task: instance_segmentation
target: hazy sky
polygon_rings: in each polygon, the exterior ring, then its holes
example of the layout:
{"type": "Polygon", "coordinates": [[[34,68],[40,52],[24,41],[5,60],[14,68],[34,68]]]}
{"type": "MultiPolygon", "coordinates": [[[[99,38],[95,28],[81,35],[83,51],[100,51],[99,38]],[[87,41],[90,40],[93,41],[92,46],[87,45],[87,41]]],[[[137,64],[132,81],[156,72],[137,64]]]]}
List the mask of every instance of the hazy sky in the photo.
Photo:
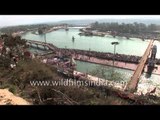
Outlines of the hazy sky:
{"type": "Polygon", "coordinates": [[[55,22],[63,20],[69,20],[86,19],[103,19],[107,18],[122,19],[126,19],[130,18],[135,19],[139,18],[142,19],[160,19],[160,15],[0,15],[0,26],[6,26],[15,25],[30,24],[34,23],[51,22],[55,22]]]}

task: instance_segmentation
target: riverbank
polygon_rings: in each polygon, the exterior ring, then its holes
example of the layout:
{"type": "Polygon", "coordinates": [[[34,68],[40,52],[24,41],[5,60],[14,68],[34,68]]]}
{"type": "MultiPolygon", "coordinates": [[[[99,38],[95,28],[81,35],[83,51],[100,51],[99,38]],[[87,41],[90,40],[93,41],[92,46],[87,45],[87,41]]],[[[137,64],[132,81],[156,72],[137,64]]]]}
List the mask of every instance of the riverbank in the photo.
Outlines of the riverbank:
{"type": "Polygon", "coordinates": [[[104,37],[106,35],[111,35],[107,32],[100,32],[88,30],[85,29],[87,28],[81,28],[83,29],[78,29],[82,32],[78,34],[81,36],[83,35],[86,36],[97,36],[104,37]]]}
{"type": "Polygon", "coordinates": [[[44,34],[54,31],[61,29],[65,29],[67,27],[63,26],[56,26],[58,27],[53,27],[45,31],[44,30],[44,34]]]}
{"type": "MultiPolygon", "coordinates": [[[[59,30],[60,29],[66,29],[66,27],[64,26],[57,26],[55,27],[56,26],[52,27],[43,31],[43,34],[49,33],[55,31],[59,30]]],[[[39,35],[41,35],[36,31],[32,31],[32,34],[39,35]]]]}
{"type": "Polygon", "coordinates": [[[28,32],[29,31],[20,31],[12,33],[13,38],[14,37],[18,36],[22,36],[24,34],[28,32]]]}
{"type": "Polygon", "coordinates": [[[81,36],[81,35],[88,36],[99,36],[103,37],[107,35],[112,35],[110,36],[117,37],[115,36],[120,37],[126,37],[127,39],[134,38],[138,38],[144,41],[146,39],[150,39],[159,40],[160,42],[159,34],[157,33],[144,33],[138,34],[124,33],[117,33],[116,31],[112,32],[113,31],[102,32],[95,30],[90,29],[92,28],[84,28],[79,30],[82,32],[78,34],[81,36]]]}

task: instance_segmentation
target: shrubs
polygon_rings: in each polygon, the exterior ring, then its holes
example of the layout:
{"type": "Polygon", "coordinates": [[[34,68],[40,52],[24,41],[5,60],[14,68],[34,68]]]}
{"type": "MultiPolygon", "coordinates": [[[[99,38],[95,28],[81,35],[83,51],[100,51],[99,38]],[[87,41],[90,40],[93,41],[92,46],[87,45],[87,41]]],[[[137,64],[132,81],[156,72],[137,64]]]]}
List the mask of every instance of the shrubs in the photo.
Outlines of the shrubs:
{"type": "Polygon", "coordinates": [[[23,39],[22,40],[20,36],[12,37],[13,36],[9,36],[4,39],[4,44],[6,47],[13,48],[18,46],[19,44],[21,46],[26,45],[26,40],[23,39]]]}
{"type": "Polygon", "coordinates": [[[6,57],[2,56],[0,56],[0,67],[3,68],[8,68],[10,65],[10,59],[6,57]]]}
{"type": "Polygon", "coordinates": [[[16,94],[18,91],[18,87],[14,85],[10,84],[2,84],[4,85],[0,86],[0,89],[3,89],[8,88],[10,92],[13,92],[11,93],[16,94]]]}
{"type": "Polygon", "coordinates": [[[34,81],[34,80],[38,81],[45,80],[49,80],[56,79],[58,77],[56,73],[55,73],[46,65],[42,63],[38,60],[34,59],[36,60],[32,60],[28,61],[23,60],[19,62],[16,69],[10,73],[11,76],[9,82],[10,80],[10,83],[18,86],[22,89],[24,89],[26,85],[27,85],[31,82],[29,81],[34,81]]]}

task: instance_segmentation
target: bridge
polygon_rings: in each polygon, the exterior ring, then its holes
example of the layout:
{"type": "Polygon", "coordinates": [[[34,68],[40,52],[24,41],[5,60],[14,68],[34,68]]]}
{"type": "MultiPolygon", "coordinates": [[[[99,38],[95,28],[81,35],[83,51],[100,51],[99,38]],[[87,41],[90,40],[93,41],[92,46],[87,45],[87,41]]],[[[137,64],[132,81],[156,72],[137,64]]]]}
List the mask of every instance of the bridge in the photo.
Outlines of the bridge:
{"type": "Polygon", "coordinates": [[[149,43],[149,44],[145,52],[140,61],[140,62],[137,67],[135,71],[134,72],[133,76],[132,76],[130,81],[128,83],[126,87],[125,91],[135,92],[136,91],[140,76],[141,76],[142,72],[144,69],[145,64],[150,54],[151,49],[153,45],[154,40],[151,40],[149,43]]]}
{"type": "Polygon", "coordinates": [[[27,40],[27,44],[28,42],[31,46],[33,44],[37,45],[37,49],[38,47],[38,45],[44,46],[44,49],[46,47],[50,50],[54,51],[59,50],[57,49],[59,48],[54,45],[50,43],[46,43],[44,42],[31,40],[27,40]]]}

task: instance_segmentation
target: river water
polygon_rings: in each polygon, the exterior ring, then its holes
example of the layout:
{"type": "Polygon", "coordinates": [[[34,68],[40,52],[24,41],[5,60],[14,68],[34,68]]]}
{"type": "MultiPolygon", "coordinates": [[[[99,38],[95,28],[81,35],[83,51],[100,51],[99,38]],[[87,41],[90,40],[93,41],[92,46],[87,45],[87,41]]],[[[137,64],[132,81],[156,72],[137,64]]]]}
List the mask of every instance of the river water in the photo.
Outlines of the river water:
{"type": "MultiPolygon", "coordinates": [[[[89,50],[103,52],[109,52],[113,53],[114,47],[115,46],[111,45],[111,42],[119,42],[119,45],[116,46],[116,53],[122,54],[133,55],[142,56],[144,53],[147,47],[149,42],[148,40],[142,41],[141,39],[135,38],[125,39],[127,38],[119,37],[114,38],[111,36],[100,37],[98,36],[79,36],[78,33],[80,33],[79,29],[75,28],[70,28],[69,31],[64,31],[66,30],[62,29],[48,33],[46,35],[46,41],[49,43],[51,43],[60,48],[67,48],[74,49],[89,50]],[[73,43],[72,39],[72,36],[74,36],[75,40],[73,43]]],[[[97,67],[95,66],[101,66],[96,64],[83,62],[77,61],[77,70],[82,71],[80,72],[85,72],[89,70],[93,70],[97,67]]],[[[33,40],[44,41],[44,35],[37,35],[33,34],[30,32],[27,33],[22,35],[22,38],[33,40]]],[[[126,76],[126,79],[131,79],[130,78],[133,73],[133,71],[126,70],[117,68],[113,68],[121,74],[122,74],[126,76]]],[[[160,42],[156,41],[153,43],[157,45],[157,53],[156,57],[159,58],[160,58],[160,42]]],[[[153,75],[152,76],[150,79],[154,78],[155,79],[160,76],[153,75]]],[[[143,75],[142,78],[144,78],[143,75]]]]}

